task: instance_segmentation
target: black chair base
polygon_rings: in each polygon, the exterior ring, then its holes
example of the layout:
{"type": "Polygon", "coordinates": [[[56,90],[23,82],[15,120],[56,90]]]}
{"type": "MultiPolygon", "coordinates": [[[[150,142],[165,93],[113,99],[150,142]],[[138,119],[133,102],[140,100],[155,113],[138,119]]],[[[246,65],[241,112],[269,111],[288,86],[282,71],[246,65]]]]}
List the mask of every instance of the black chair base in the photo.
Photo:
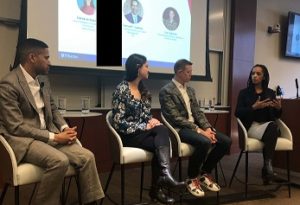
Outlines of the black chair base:
{"type": "MultiPolygon", "coordinates": [[[[123,164],[119,165],[121,166],[121,205],[124,205],[125,203],[125,165],[121,165],[123,164]]],[[[112,199],[111,198],[107,193],[107,191],[115,169],[116,164],[115,163],[113,164],[108,177],[104,190],[104,192],[107,198],[114,204],[119,204],[112,199]]],[[[141,179],[140,190],[140,195],[139,200],[141,201],[137,204],[143,205],[141,204],[149,204],[147,203],[142,202],[143,187],[144,181],[144,164],[142,161],[141,166],[141,176],[140,181],[141,179]]],[[[100,205],[102,205],[105,198],[102,198],[100,202],[100,205]]]]}
{"type": "MultiPolygon", "coordinates": [[[[248,196],[248,185],[252,185],[248,183],[248,156],[249,152],[248,151],[244,151],[242,150],[239,155],[238,160],[236,164],[232,175],[229,183],[229,187],[231,187],[234,176],[235,177],[237,169],[239,165],[242,155],[245,154],[245,183],[244,181],[245,187],[245,198],[249,197],[248,196]]],[[[289,151],[286,151],[286,160],[287,174],[287,178],[284,182],[278,183],[274,183],[274,185],[288,185],[288,194],[290,199],[291,197],[291,189],[290,174],[289,157],[289,151]]]]}

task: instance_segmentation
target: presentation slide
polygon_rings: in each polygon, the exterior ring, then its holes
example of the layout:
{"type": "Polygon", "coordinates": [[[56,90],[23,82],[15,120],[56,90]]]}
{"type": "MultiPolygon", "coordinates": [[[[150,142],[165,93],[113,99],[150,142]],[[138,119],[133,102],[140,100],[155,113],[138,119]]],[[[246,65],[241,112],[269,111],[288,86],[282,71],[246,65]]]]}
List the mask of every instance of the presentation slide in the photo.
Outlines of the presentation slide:
{"type": "Polygon", "coordinates": [[[77,0],[77,2],[73,0],[65,0],[61,1],[58,1],[58,54],[60,59],[67,59],[74,60],[95,62],[96,60],[96,0],[77,0]],[[67,11],[74,11],[72,12],[65,12],[67,11]]]}
{"type": "MultiPolygon", "coordinates": [[[[124,63],[129,55],[133,53],[139,53],[146,56],[150,65],[150,72],[172,74],[174,62],[179,59],[184,58],[192,60],[194,69],[192,74],[201,76],[205,75],[206,70],[206,14],[207,0],[165,0],[122,0],[119,7],[122,7],[122,45],[122,62],[124,63]]],[[[40,39],[46,42],[49,45],[51,65],[63,67],[114,70],[124,70],[124,67],[108,67],[96,65],[96,50],[102,48],[97,48],[97,32],[107,32],[105,25],[97,30],[97,0],[53,0],[49,1],[31,0],[27,0],[27,36],[40,39]]]]}
{"type": "Polygon", "coordinates": [[[179,59],[182,58],[190,59],[191,31],[191,1],[185,0],[177,0],[179,1],[169,0],[160,1],[162,0],[123,0],[122,39],[122,57],[123,63],[129,55],[134,52],[146,55],[149,61],[149,65],[154,67],[173,68],[174,62],[179,59]],[[133,21],[135,15],[136,21],[133,21]]]}

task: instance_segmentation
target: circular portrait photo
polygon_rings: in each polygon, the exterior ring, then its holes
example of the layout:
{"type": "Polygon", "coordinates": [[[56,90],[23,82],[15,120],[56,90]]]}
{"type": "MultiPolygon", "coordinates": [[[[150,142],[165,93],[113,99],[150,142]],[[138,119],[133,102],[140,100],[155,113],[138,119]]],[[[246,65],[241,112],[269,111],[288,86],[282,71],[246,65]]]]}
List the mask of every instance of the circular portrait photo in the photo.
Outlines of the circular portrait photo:
{"type": "Polygon", "coordinates": [[[141,22],[141,21],[143,17],[143,9],[141,3],[137,0],[126,0],[126,2],[124,4],[123,10],[125,18],[129,21],[127,22],[129,22],[133,24],[137,24],[137,23],[141,22]]]}
{"type": "Polygon", "coordinates": [[[179,25],[180,21],[180,19],[177,11],[175,11],[177,10],[171,7],[169,7],[165,9],[163,13],[163,23],[168,30],[172,30],[172,31],[177,29],[179,25]]]}
{"type": "Polygon", "coordinates": [[[84,14],[89,15],[93,15],[95,13],[96,7],[96,0],[77,0],[77,3],[79,8],[84,14]]]}

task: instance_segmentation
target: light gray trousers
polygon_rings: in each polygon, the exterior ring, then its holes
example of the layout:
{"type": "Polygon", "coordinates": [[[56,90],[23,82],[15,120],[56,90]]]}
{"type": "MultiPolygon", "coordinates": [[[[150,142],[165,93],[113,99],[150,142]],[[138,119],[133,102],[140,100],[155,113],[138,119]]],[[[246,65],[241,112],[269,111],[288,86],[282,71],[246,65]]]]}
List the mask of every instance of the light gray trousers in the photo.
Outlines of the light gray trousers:
{"type": "Polygon", "coordinates": [[[81,191],[82,202],[87,203],[104,198],[104,193],[101,186],[93,153],[77,144],[49,146],[50,145],[40,141],[34,140],[28,150],[22,161],[25,162],[31,163],[44,168],[45,172],[40,183],[34,200],[34,204],[53,205],[60,205],[60,195],[64,178],[69,166],[72,165],[75,169],[79,171],[79,180],[81,191]]]}

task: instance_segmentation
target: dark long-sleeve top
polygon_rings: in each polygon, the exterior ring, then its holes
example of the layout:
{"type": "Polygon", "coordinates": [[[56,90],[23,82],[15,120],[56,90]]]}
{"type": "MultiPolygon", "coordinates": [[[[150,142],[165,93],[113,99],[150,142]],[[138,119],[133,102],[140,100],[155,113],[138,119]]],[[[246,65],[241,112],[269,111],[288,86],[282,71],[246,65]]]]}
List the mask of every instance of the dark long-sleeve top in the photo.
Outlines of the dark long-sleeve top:
{"type": "Polygon", "coordinates": [[[137,132],[146,130],[147,125],[148,121],[152,118],[151,111],[151,104],[149,99],[136,100],[130,91],[128,82],[124,80],[117,87],[113,94],[112,103],[112,112],[113,116],[112,123],[113,127],[120,133],[124,135],[133,134],[137,132]]]}
{"type": "Polygon", "coordinates": [[[271,107],[267,107],[262,109],[253,110],[252,106],[257,100],[260,96],[260,100],[264,100],[268,98],[271,100],[276,98],[275,91],[269,88],[268,88],[264,91],[263,92],[258,94],[252,89],[247,88],[242,90],[241,90],[238,97],[237,105],[235,113],[235,116],[239,118],[242,122],[247,130],[249,129],[253,121],[260,122],[264,122],[273,121],[280,117],[282,112],[282,110],[271,107]]]}

